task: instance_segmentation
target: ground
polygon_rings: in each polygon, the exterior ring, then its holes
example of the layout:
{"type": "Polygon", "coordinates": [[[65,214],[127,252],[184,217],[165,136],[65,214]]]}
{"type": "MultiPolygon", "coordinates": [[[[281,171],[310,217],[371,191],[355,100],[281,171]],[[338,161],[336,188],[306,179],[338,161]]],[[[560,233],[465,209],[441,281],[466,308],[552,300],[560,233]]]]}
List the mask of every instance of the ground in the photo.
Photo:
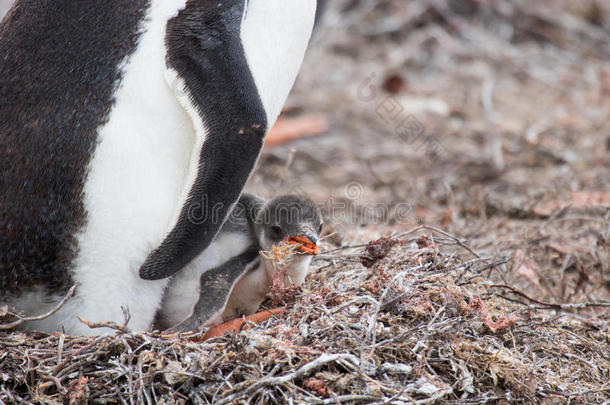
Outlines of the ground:
{"type": "Polygon", "coordinates": [[[610,44],[607,31],[590,23],[603,14],[594,1],[571,6],[569,2],[540,2],[536,5],[507,1],[494,1],[484,6],[477,1],[453,1],[444,6],[431,1],[418,2],[398,1],[367,2],[347,1],[332,4],[323,29],[318,32],[289,105],[301,114],[318,114],[326,118],[330,129],[322,136],[267,149],[250,189],[265,194],[294,190],[312,195],[326,208],[334,244],[352,244],[422,224],[438,226],[466,240],[481,253],[514,258],[502,272],[538,297],[561,302],[575,298],[608,300],[608,208],[610,204],[610,134],[608,127],[610,108],[610,44]]]}
{"type": "Polygon", "coordinates": [[[0,403],[25,402],[219,403],[418,404],[445,403],[554,403],[608,404],[610,400],[610,70],[610,8],[602,1],[439,0],[334,0],[329,5],[282,119],[282,132],[301,137],[279,145],[277,139],[267,147],[247,190],[269,197],[289,192],[309,195],[323,207],[326,219],[323,247],[301,292],[275,291],[271,308],[284,299],[288,311],[255,328],[200,343],[198,335],[124,334],[100,339],[74,338],[57,335],[8,333],[1,335],[0,403]]]}

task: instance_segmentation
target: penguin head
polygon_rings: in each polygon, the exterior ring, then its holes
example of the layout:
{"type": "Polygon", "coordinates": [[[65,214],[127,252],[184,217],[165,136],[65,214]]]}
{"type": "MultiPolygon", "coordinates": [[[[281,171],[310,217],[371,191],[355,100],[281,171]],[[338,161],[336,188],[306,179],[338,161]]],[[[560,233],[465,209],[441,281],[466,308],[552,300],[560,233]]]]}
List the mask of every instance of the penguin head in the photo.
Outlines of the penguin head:
{"type": "Polygon", "coordinates": [[[323,225],[322,214],[314,202],[307,198],[294,195],[285,195],[273,199],[266,204],[258,214],[255,227],[260,246],[264,250],[268,250],[282,241],[299,244],[298,250],[303,254],[314,255],[319,254],[318,245],[323,225]]]}

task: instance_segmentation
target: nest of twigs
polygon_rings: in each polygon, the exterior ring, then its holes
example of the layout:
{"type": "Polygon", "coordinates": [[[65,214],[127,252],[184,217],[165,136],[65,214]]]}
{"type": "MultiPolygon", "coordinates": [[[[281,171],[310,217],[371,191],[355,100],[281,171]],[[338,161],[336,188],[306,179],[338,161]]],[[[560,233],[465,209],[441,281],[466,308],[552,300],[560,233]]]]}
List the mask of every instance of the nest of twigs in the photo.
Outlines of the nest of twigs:
{"type": "Polygon", "coordinates": [[[449,235],[420,227],[409,233],[372,242],[363,247],[337,249],[320,255],[301,292],[297,293],[284,314],[254,328],[199,342],[200,334],[171,335],[154,333],[138,334],[119,332],[114,336],[92,338],[39,333],[1,332],[0,337],[0,403],[184,403],[205,404],[256,403],[360,404],[495,403],[606,403],[610,398],[610,332],[575,312],[603,310],[608,318],[607,303],[549,304],[529,297],[510,286],[491,284],[487,276],[505,263],[507,259],[475,257],[463,243],[449,235]]]}

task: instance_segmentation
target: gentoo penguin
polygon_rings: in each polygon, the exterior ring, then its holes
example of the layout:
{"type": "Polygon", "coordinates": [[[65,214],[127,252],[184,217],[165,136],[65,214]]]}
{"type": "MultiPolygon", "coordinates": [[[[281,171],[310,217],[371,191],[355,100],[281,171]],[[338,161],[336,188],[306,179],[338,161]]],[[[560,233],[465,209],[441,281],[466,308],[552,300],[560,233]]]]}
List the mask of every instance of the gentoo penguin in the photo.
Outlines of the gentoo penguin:
{"type": "Polygon", "coordinates": [[[261,250],[269,251],[281,241],[298,242],[298,253],[290,258],[281,276],[284,282],[299,285],[303,283],[313,255],[317,253],[317,246],[322,227],[322,216],[317,206],[309,199],[291,195],[280,196],[267,202],[247,194],[242,196],[239,203],[210,246],[184,269],[173,277],[166,291],[155,324],[156,329],[194,330],[203,325],[211,325],[242,315],[247,315],[255,312],[271,289],[273,276],[276,270],[272,261],[258,255],[261,250]],[[235,242],[241,239],[241,246],[235,242]]]}
{"type": "Polygon", "coordinates": [[[77,315],[91,321],[123,321],[122,306],[130,312],[129,328],[138,331],[150,328],[168,279],[208,246],[238,199],[257,159],[267,132],[274,123],[298,72],[311,34],[316,8],[316,0],[81,0],[17,0],[0,24],[0,272],[0,302],[30,315],[38,315],[55,306],[73,283],[78,285],[75,296],[51,318],[26,324],[24,328],[80,334],[100,333],[78,322],[77,315]]]}

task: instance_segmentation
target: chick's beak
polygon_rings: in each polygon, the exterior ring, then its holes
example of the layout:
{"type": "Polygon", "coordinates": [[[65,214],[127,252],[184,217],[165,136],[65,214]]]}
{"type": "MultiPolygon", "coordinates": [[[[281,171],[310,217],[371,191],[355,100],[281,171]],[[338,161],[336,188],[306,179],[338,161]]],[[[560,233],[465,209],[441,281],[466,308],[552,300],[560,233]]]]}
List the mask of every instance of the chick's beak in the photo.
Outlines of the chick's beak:
{"type": "Polygon", "coordinates": [[[298,250],[303,253],[310,255],[315,255],[319,254],[318,241],[318,237],[314,233],[309,231],[306,231],[301,234],[297,236],[292,236],[288,238],[288,243],[295,244],[299,244],[298,250]]]}

